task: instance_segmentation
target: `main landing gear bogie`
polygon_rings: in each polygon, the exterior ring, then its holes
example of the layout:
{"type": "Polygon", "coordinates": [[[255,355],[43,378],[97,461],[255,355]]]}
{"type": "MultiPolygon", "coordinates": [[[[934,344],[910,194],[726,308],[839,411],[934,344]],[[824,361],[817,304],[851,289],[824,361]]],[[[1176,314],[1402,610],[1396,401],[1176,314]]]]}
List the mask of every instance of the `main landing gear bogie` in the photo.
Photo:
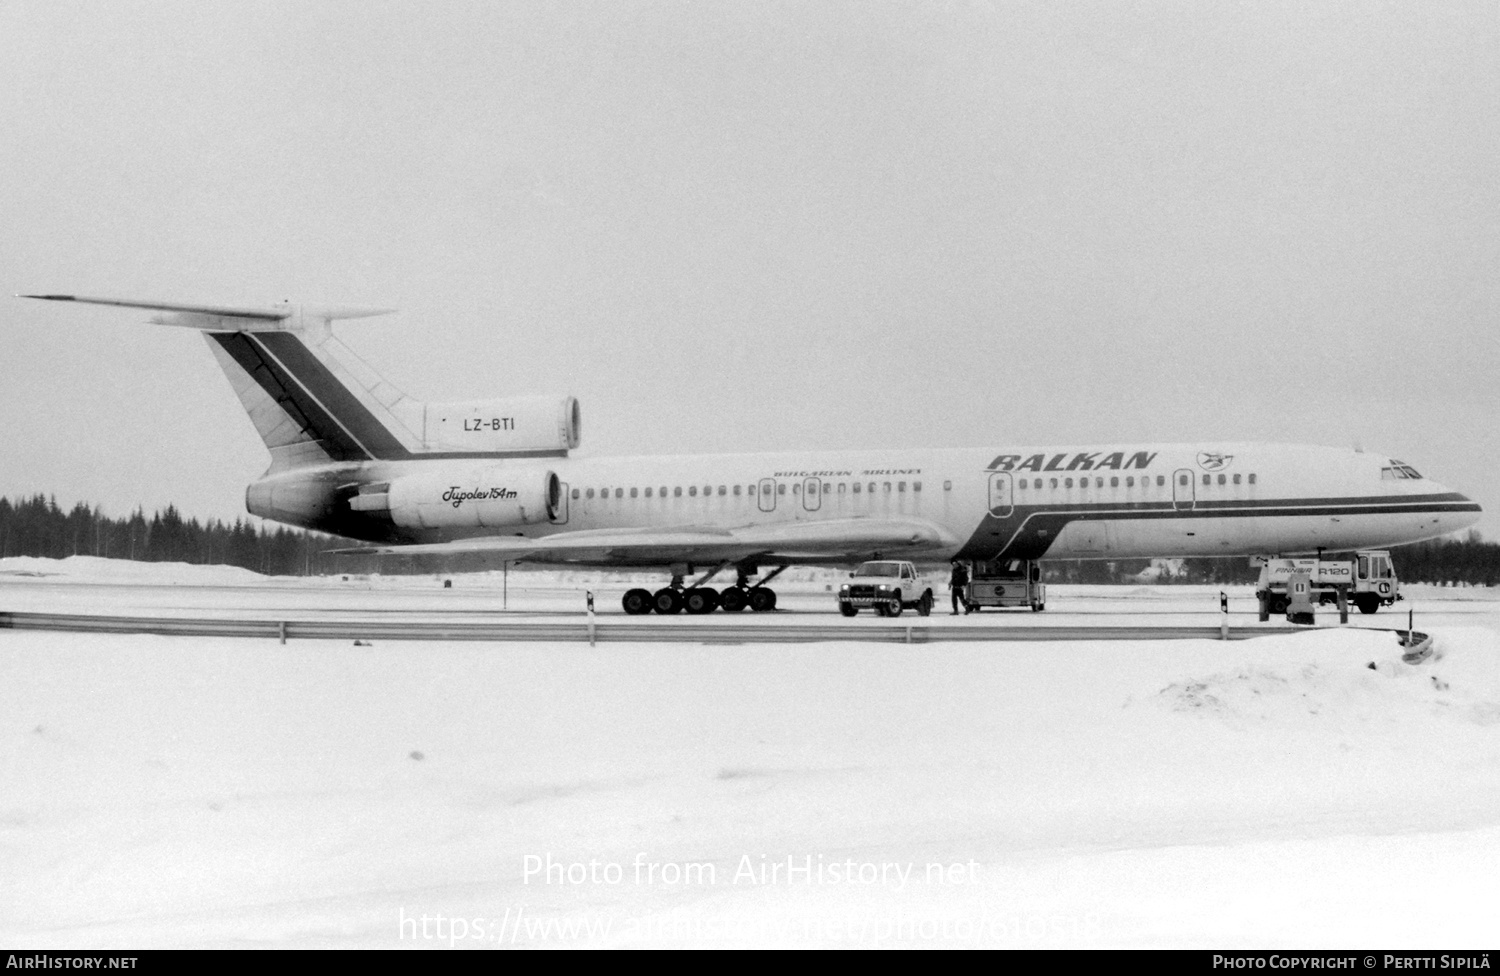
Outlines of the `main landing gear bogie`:
{"type": "Polygon", "coordinates": [[[774,590],[764,585],[748,585],[748,581],[742,578],[740,582],[721,591],[702,585],[684,587],[679,580],[654,592],[641,588],[627,590],[622,599],[622,606],[626,615],[642,615],[654,612],[663,615],[674,615],[685,612],[690,615],[705,615],[719,609],[731,613],[738,613],[748,609],[755,612],[768,612],[776,609],[777,597],[774,590]]]}

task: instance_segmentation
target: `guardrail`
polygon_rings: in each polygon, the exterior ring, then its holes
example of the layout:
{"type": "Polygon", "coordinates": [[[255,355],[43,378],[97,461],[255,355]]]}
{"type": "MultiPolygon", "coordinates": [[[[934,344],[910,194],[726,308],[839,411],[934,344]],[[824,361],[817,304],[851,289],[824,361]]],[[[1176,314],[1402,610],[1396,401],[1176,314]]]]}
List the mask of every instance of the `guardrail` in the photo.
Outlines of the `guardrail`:
{"type": "Polygon", "coordinates": [[[91,633],[237,637],[288,640],[411,640],[756,643],[797,643],[839,641],[915,643],[946,641],[1049,641],[1223,639],[1237,640],[1306,631],[1311,628],[1279,625],[1229,628],[1218,626],[1048,626],[1009,624],[951,624],[915,621],[875,625],[824,623],[757,624],[728,619],[713,623],[633,621],[599,621],[591,616],[570,620],[393,621],[287,620],[110,616],[0,612],[0,628],[91,633]]]}

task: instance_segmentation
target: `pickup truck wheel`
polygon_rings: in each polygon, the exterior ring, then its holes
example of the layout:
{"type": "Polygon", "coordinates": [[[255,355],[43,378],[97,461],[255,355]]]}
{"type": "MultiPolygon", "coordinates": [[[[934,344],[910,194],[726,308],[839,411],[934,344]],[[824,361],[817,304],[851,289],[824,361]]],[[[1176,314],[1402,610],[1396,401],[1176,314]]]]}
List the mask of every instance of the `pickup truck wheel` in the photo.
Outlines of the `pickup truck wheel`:
{"type": "Polygon", "coordinates": [[[917,605],[917,611],[920,616],[929,616],[933,606],[933,596],[930,590],[925,592],[917,605]]]}
{"type": "Polygon", "coordinates": [[[841,601],[839,607],[841,614],[846,617],[854,617],[858,612],[857,608],[847,602],[841,601]]]}
{"type": "Polygon", "coordinates": [[[900,591],[897,591],[892,601],[889,606],[889,616],[896,617],[900,616],[903,609],[903,605],[900,591]]]}

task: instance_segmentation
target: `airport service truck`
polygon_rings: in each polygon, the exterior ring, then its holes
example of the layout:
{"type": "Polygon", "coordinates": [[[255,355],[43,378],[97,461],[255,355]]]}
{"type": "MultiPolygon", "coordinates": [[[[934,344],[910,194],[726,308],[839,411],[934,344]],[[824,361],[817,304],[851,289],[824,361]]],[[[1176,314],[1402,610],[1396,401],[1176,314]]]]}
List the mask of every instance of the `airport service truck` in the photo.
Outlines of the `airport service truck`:
{"type": "Polygon", "coordinates": [[[924,584],[914,564],[908,561],[876,560],[862,563],[851,575],[850,581],[840,586],[838,600],[839,611],[846,617],[855,616],[860,609],[871,608],[880,616],[899,616],[903,609],[915,609],[922,617],[930,614],[934,600],[932,589],[924,584]]]}
{"type": "Polygon", "coordinates": [[[1028,608],[1037,613],[1045,608],[1046,586],[1040,582],[1041,574],[1039,565],[1029,560],[1006,560],[990,562],[976,562],[972,564],[971,578],[964,595],[964,601],[969,610],[976,611],[986,607],[1006,608],[1015,607],[1028,608]]]}
{"type": "Polygon", "coordinates": [[[1402,598],[1389,552],[1384,550],[1362,550],[1351,555],[1295,558],[1252,557],[1250,565],[1262,568],[1256,594],[1273,614],[1285,613],[1290,602],[1287,589],[1292,573],[1305,572],[1310,576],[1313,600],[1322,604],[1336,603],[1341,592],[1347,604],[1351,603],[1365,614],[1372,614],[1402,598]]]}

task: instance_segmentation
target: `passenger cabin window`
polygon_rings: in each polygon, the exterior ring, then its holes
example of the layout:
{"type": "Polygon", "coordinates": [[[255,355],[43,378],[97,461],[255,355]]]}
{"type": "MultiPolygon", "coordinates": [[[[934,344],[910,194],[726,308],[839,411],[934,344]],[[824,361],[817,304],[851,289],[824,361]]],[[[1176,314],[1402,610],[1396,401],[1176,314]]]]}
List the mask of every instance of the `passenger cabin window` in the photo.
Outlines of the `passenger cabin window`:
{"type": "Polygon", "coordinates": [[[653,497],[653,489],[648,486],[644,491],[645,497],[649,498],[653,497]]]}
{"type": "Polygon", "coordinates": [[[952,487],[952,480],[945,480],[944,485],[944,491],[951,491],[952,487]]]}
{"type": "Polygon", "coordinates": [[[571,495],[572,499],[579,499],[581,494],[580,489],[574,488],[571,491],[571,495]]]}
{"type": "Polygon", "coordinates": [[[1257,477],[1255,473],[1250,473],[1248,476],[1248,484],[1255,484],[1257,477]]]}
{"type": "Polygon", "coordinates": [[[786,490],[787,486],[784,484],[779,484],[777,487],[777,494],[782,495],[786,494],[786,490]]]}
{"type": "Polygon", "coordinates": [[[594,498],[595,494],[595,490],[592,488],[588,488],[586,494],[586,498],[590,499],[594,498]]]}
{"type": "Polygon", "coordinates": [[[1242,478],[1241,474],[1237,473],[1232,476],[1232,480],[1233,484],[1237,485],[1241,483],[1242,478]]]}
{"type": "Polygon", "coordinates": [[[920,492],[922,488],[922,481],[914,481],[913,483],[912,490],[915,492],[920,492]]]}
{"type": "Polygon", "coordinates": [[[1158,487],[1164,486],[1165,482],[1165,475],[1158,475],[1156,482],[1158,487]]]}
{"type": "Polygon", "coordinates": [[[851,490],[855,493],[861,493],[862,489],[861,483],[854,483],[851,490]]]}
{"type": "Polygon", "coordinates": [[[681,497],[682,493],[682,486],[674,486],[673,491],[673,497],[681,497]]]}
{"type": "Polygon", "coordinates": [[[1227,480],[1226,475],[1220,473],[1217,477],[1217,483],[1220,485],[1225,485],[1227,480]]]}

